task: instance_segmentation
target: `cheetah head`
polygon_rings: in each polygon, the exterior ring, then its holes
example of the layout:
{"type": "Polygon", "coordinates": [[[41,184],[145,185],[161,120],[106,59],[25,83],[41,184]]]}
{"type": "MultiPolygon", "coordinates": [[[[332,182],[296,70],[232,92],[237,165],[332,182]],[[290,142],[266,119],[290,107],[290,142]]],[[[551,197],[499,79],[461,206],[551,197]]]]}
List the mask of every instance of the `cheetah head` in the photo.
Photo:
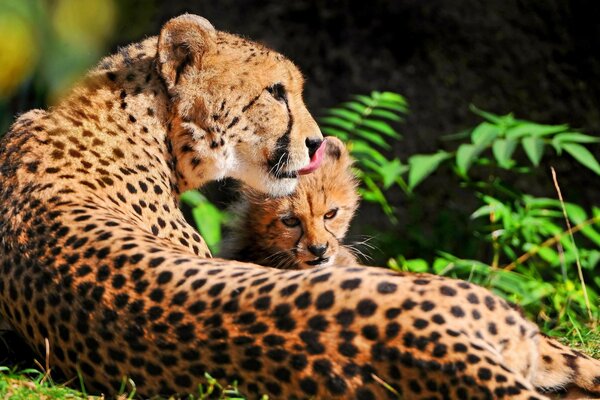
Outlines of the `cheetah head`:
{"type": "Polygon", "coordinates": [[[198,16],[186,14],[168,21],[161,31],[158,43],[158,68],[168,90],[171,112],[171,125],[170,136],[173,153],[176,159],[178,180],[183,189],[197,187],[208,181],[229,177],[238,179],[252,188],[272,196],[286,195],[294,191],[299,175],[309,173],[318,168],[323,156],[322,135],[316,123],[308,111],[302,99],[303,79],[295,65],[281,55],[258,44],[227,33],[215,30],[207,20],[198,16]]]}

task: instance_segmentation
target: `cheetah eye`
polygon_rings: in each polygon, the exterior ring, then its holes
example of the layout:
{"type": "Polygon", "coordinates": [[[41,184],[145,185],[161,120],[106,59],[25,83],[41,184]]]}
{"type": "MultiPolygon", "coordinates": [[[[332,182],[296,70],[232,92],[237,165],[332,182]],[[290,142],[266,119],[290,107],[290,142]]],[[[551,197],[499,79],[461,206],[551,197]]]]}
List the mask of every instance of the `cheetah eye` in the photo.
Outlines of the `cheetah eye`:
{"type": "Polygon", "coordinates": [[[338,210],[337,208],[329,210],[325,215],[324,213],[324,219],[333,219],[337,214],[338,210]]]}
{"type": "Polygon", "coordinates": [[[277,83],[265,89],[274,97],[272,98],[276,99],[278,101],[287,101],[287,94],[284,86],[280,83],[277,83]]]}
{"type": "Polygon", "coordinates": [[[295,227],[299,225],[300,224],[300,220],[298,218],[294,217],[284,217],[286,218],[282,218],[281,220],[283,224],[289,227],[295,227]]]}

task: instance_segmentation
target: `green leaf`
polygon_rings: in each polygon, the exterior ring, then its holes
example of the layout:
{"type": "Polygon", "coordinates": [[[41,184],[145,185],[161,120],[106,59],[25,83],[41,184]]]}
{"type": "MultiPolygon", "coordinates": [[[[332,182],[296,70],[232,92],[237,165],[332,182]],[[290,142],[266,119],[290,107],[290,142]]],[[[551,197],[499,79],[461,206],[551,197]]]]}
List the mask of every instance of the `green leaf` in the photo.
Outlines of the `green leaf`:
{"type": "MultiPolygon", "coordinates": [[[[576,204],[566,203],[565,208],[570,221],[574,224],[577,225],[581,224],[588,220],[588,216],[584,208],[576,204]]],[[[600,234],[591,226],[590,225],[583,227],[580,231],[581,233],[596,244],[596,245],[600,246],[600,234]]]]}
{"type": "Polygon", "coordinates": [[[471,139],[472,143],[482,147],[486,147],[498,136],[499,132],[498,126],[491,124],[487,122],[483,122],[473,129],[471,135],[471,139]]]}
{"type": "Polygon", "coordinates": [[[370,108],[358,102],[345,102],[340,105],[352,111],[354,111],[362,115],[370,108]]]}
{"type": "Polygon", "coordinates": [[[382,179],[384,189],[388,189],[396,180],[399,176],[408,170],[408,166],[401,164],[400,160],[397,158],[383,164],[378,168],[378,172],[382,179]]]}
{"type": "Polygon", "coordinates": [[[533,197],[526,194],[522,199],[527,206],[531,208],[552,208],[552,207],[560,209],[562,208],[560,201],[556,199],[550,198],[533,197]]]}
{"type": "Polygon", "coordinates": [[[329,110],[328,114],[338,117],[342,118],[354,124],[361,122],[362,118],[361,115],[360,115],[355,112],[340,108],[333,108],[329,110]]]}
{"type": "Polygon", "coordinates": [[[206,201],[199,204],[192,209],[192,215],[202,236],[213,253],[217,253],[221,239],[221,224],[223,220],[223,213],[211,203],[206,201]]]}
{"type": "Polygon", "coordinates": [[[182,194],[180,198],[182,202],[183,202],[191,207],[194,207],[202,203],[207,201],[207,199],[197,190],[188,190],[182,194]]]}
{"type": "Polygon", "coordinates": [[[600,138],[593,136],[584,134],[577,132],[564,132],[566,133],[561,133],[553,137],[553,142],[557,142],[560,143],[564,142],[585,143],[596,143],[600,142],[600,138]]]}
{"type": "Polygon", "coordinates": [[[584,208],[576,204],[570,203],[566,203],[564,204],[567,215],[571,221],[571,222],[575,224],[579,224],[583,222],[588,218],[584,208]]]}
{"type": "Polygon", "coordinates": [[[497,161],[499,165],[503,168],[510,168],[512,164],[512,155],[517,145],[517,141],[510,139],[499,139],[493,142],[492,148],[493,154],[497,161]]]}
{"type": "Polygon", "coordinates": [[[366,119],[362,121],[362,125],[375,130],[393,138],[398,138],[401,136],[393,129],[392,129],[390,125],[382,121],[366,119]]]}
{"type": "Polygon", "coordinates": [[[523,138],[521,142],[526,154],[534,166],[538,166],[543,154],[544,148],[544,143],[542,139],[538,137],[534,136],[529,136],[523,138]]]}
{"type": "Polygon", "coordinates": [[[439,258],[439,257],[434,260],[432,267],[434,273],[439,275],[443,273],[445,271],[452,268],[454,262],[445,258],[439,258]]]}
{"type": "Polygon", "coordinates": [[[567,132],[565,133],[561,133],[553,137],[552,141],[552,145],[555,149],[558,155],[560,155],[562,151],[562,145],[565,143],[595,143],[600,142],[600,138],[588,135],[583,134],[578,132],[567,132]]]}
{"type": "Polygon", "coordinates": [[[387,159],[382,154],[367,143],[361,140],[352,140],[348,143],[348,147],[352,155],[357,159],[359,163],[362,162],[362,155],[365,155],[371,158],[380,164],[387,162],[387,159]]]}
{"type": "Polygon", "coordinates": [[[562,132],[568,129],[568,125],[546,125],[534,123],[532,122],[524,121],[515,126],[509,128],[506,133],[506,137],[512,139],[517,139],[527,137],[541,137],[562,132]]]}
{"type": "Polygon", "coordinates": [[[389,120],[399,122],[397,121],[402,121],[402,118],[395,113],[387,110],[381,109],[374,109],[371,113],[372,116],[376,116],[382,118],[388,119],[389,120]]]}
{"type": "Polygon", "coordinates": [[[590,151],[582,145],[574,143],[566,143],[562,145],[562,148],[580,163],[591,170],[600,176],[600,165],[590,151]]]}
{"type": "Polygon", "coordinates": [[[333,136],[337,137],[343,141],[347,141],[348,139],[348,133],[344,131],[335,128],[329,127],[322,127],[321,130],[325,135],[329,136],[333,136]]]}
{"type": "Polygon", "coordinates": [[[483,149],[477,145],[469,144],[462,144],[458,149],[456,153],[456,165],[460,174],[466,177],[467,176],[467,172],[470,167],[479,154],[481,153],[483,149]]]}
{"type": "Polygon", "coordinates": [[[471,220],[472,219],[476,219],[484,216],[488,219],[490,218],[490,214],[497,211],[497,206],[493,205],[484,205],[479,208],[470,215],[471,220]]]}
{"type": "MultiPolygon", "coordinates": [[[[469,108],[475,114],[481,117],[494,124],[498,125],[502,125],[506,120],[507,116],[501,116],[482,110],[471,104],[469,108]]],[[[512,115],[509,116],[512,118],[512,115]]]]}
{"type": "Polygon", "coordinates": [[[406,106],[402,104],[384,100],[380,100],[376,103],[375,107],[380,108],[387,108],[387,109],[399,112],[406,112],[407,110],[406,106]]]}
{"type": "Polygon", "coordinates": [[[385,141],[385,139],[376,133],[364,129],[358,128],[353,131],[356,135],[365,139],[373,143],[378,145],[382,148],[388,150],[392,147],[385,141]]]}
{"type": "Polygon", "coordinates": [[[380,93],[380,98],[391,102],[395,102],[401,104],[405,106],[407,105],[407,102],[404,97],[396,93],[392,92],[385,91],[380,93]]]}
{"type": "Polygon", "coordinates": [[[323,117],[325,118],[321,118],[321,122],[325,124],[326,124],[349,131],[351,131],[355,128],[355,124],[347,121],[343,119],[335,117],[323,117]]]}
{"type": "Polygon", "coordinates": [[[409,260],[405,260],[402,264],[405,269],[411,272],[420,273],[428,272],[429,268],[429,266],[427,262],[423,259],[411,259],[409,260]]]}
{"type": "Polygon", "coordinates": [[[410,190],[413,190],[416,186],[437,169],[441,162],[451,157],[451,154],[440,150],[438,153],[427,155],[414,155],[409,158],[408,163],[410,167],[408,179],[408,185],[410,190]]]}
{"type": "Polygon", "coordinates": [[[377,102],[372,98],[368,96],[362,95],[356,95],[352,97],[359,101],[368,107],[373,107],[375,106],[377,102]]]}

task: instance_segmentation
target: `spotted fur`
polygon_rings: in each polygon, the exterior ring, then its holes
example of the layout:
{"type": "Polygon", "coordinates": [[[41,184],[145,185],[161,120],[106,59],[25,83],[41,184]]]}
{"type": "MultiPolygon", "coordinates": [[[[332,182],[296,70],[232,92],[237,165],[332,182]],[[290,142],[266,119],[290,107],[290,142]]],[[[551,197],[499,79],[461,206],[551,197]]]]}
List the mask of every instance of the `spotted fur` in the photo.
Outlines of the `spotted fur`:
{"type": "Polygon", "coordinates": [[[307,164],[321,133],[301,101],[301,75],[287,59],[255,43],[213,29],[206,19],[187,14],[167,22],[159,36],[125,47],[90,72],[72,94],[48,111],[35,110],[20,116],[0,143],[0,310],[4,318],[43,356],[49,343],[49,364],[71,377],[81,374],[89,391],[117,393],[125,376],[133,380],[140,396],[195,392],[206,371],[218,379],[235,382],[252,399],[263,393],[281,399],[378,399],[402,397],[413,399],[545,398],[533,386],[573,385],[600,392],[599,363],[548,340],[553,360],[540,360],[538,329],[509,305],[483,288],[446,278],[403,274],[377,268],[336,266],[297,271],[273,269],[229,260],[211,259],[204,241],[184,220],[177,207],[179,192],[225,176],[238,178],[254,188],[277,196],[294,191],[297,171],[307,164]],[[540,362],[547,361],[548,381],[538,374],[540,362]],[[555,364],[565,373],[552,376],[555,364]]]}
{"type": "Polygon", "coordinates": [[[342,243],[352,218],[357,208],[359,199],[356,179],[351,169],[351,159],[343,143],[334,136],[326,139],[327,148],[325,160],[319,169],[310,175],[300,176],[296,192],[290,196],[274,198],[246,188],[238,201],[232,208],[234,217],[229,229],[229,236],[225,243],[221,256],[228,259],[257,263],[262,265],[285,269],[301,269],[332,265],[358,265],[357,261],[351,250],[342,243]]]}

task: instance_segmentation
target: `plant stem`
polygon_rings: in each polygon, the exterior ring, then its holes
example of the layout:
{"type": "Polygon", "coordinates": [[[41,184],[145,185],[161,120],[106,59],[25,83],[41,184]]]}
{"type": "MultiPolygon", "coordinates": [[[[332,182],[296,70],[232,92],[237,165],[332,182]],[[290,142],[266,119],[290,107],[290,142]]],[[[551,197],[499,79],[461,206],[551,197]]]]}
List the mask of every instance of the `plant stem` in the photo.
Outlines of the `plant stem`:
{"type": "Polygon", "coordinates": [[[581,230],[587,226],[600,222],[600,214],[598,216],[591,218],[576,225],[550,238],[545,241],[540,245],[535,247],[523,254],[514,261],[502,267],[503,270],[510,271],[517,267],[519,265],[524,263],[530,258],[535,255],[543,248],[552,246],[558,242],[564,237],[571,234],[575,233],[581,230]]]}

